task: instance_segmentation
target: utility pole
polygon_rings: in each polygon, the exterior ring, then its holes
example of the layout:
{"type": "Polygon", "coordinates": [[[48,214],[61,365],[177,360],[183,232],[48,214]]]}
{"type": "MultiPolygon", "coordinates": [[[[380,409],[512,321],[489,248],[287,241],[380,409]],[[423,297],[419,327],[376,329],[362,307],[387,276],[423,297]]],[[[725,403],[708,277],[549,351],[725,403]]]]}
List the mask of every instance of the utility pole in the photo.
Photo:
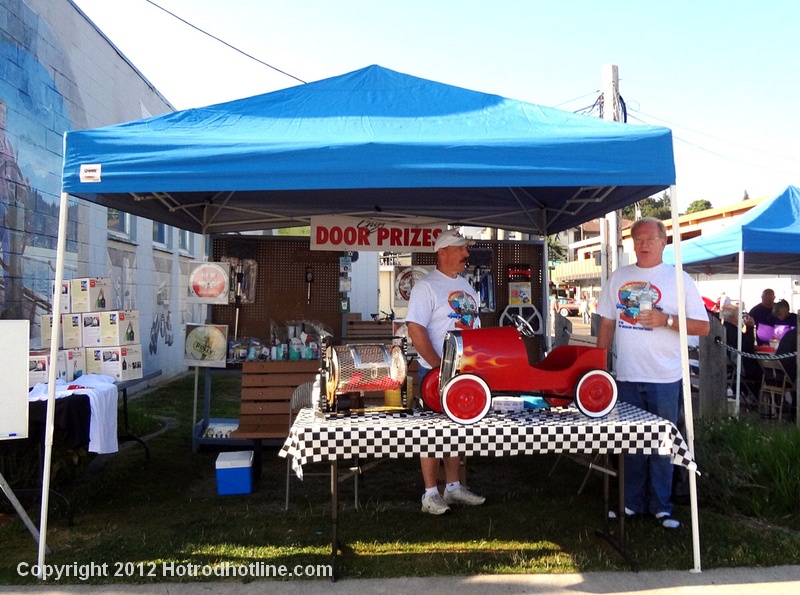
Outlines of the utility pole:
{"type": "MultiPolygon", "coordinates": [[[[606,214],[606,223],[608,231],[607,245],[601,246],[601,281],[605,281],[611,273],[620,266],[621,251],[621,222],[616,210],[606,214]],[[603,263],[603,256],[607,257],[603,263]]],[[[619,95],[618,67],[614,65],[604,65],[602,73],[603,107],[603,120],[617,122],[621,122],[621,113],[619,95]]]]}

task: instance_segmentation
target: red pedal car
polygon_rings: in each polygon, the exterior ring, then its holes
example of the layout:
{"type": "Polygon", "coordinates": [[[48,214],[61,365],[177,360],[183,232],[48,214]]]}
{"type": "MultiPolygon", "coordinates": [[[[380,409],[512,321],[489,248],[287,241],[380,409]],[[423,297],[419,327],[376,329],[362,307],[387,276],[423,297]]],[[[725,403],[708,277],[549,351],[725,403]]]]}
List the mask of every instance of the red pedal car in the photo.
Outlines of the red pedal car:
{"type": "Polygon", "coordinates": [[[553,349],[543,360],[536,362],[538,355],[535,345],[533,328],[522,318],[518,316],[514,318],[517,326],[454,330],[446,334],[440,368],[426,375],[421,388],[423,399],[432,410],[445,413],[454,421],[464,424],[477,422],[485,416],[491,407],[492,395],[538,394],[552,407],[566,406],[574,401],[577,408],[587,416],[595,418],[604,416],[612,410],[617,400],[617,387],[613,378],[607,371],[607,353],[605,349],[588,346],[563,346],[553,349]]]}

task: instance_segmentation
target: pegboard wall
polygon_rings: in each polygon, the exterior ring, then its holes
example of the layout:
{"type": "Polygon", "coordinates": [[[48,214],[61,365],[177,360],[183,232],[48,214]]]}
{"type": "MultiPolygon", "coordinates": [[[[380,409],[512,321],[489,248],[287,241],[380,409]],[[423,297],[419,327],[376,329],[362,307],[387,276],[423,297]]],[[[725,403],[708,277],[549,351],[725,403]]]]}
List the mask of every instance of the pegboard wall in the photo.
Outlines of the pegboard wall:
{"type": "MultiPolygon", "coordinates": [[[[498,326],[500,316],[507,305],[509,294],[508,290],[507,265],[520,263],[529,265],[531,270],[531,299],[544,317],[547,312],[540,303],[543,295],[544,273],[542,266],[545,246],[541,243],[528,243],[504,241],[497,241],[485,242],[477,241],[474,249],[480,249],[491,250],[492,254],[491,268],[495,277],[495,294],[496,306],[494,312],[481,312],[481,327],[498,326]]],[[[413,258],[413,264],[420,265],[436,265],[436,253],[416,253],[413,258]]],[[[543,340],[539,347],[541,352],[544,346],[543,340]]]]}
{"type": "MultiPolygon", "coordinates": [[[[253,238],[216,236],[213,241],[213,261],[219,261],[224,257],[255,260],[258,264],[254,304],[241,304],[238,325],[238,338],[255,337],[266,340],[270,338],[272,322],[282,325],[288,321],[303,320],[317,320],[329,327],[337,339],[341,339],[342,315],[339,310],[339,258],[347,253],[328,251],[311,251],[308,239],[289,239],[270,237],[253,238]],[[310,285],[310,300],[305,275],[307,267],[313,272],[314,280],[310,285]]],[[[475,247],[491,250],[492,258],[491,267],[495,276],[496,311],[480,313],[482,326],[497,326],[502,311],[508,304],[507,265],[515,263],[529,264],[531,268],[531,296],[536,305],[543,294],[544,275],[541,266],[543,255],[543,244],[502,241],[477,242],[475,247]]],[[[212,323],[229,325],[231,337],[235,329],[236,311],[235,305],[214,305],[212,309],[212,323]]],[[[412,264],[435,265],[436,257],[435,253],[415,253],[412,264]]]]}
{"type": "MultiPolygon", "coordinates": [[[[308,239],[291,239],[264,237],[250,239],[241,237],[231,238],[218,236],[213,239],[213,261],[219,261],[224,257],[255,260],[258,265],[255,288],[255,303],[240,305],[238,328],[238,338],[251,337],[269,340],[271,336],[271,322],[282,325],[289,321],[310,320],[322,322],[339,338],[342,326],[342,315],[339,311],[339,259],[343,252],[310,251],[308,239]],[[313,272],[313,282],[309,284],[306,280],[306,270],[313,272]]],[[[229,325],[230,337],[233,337],[236,319],[236,307],[232,305],[216,305],[212,307],[213,323],[229,325]]]]}

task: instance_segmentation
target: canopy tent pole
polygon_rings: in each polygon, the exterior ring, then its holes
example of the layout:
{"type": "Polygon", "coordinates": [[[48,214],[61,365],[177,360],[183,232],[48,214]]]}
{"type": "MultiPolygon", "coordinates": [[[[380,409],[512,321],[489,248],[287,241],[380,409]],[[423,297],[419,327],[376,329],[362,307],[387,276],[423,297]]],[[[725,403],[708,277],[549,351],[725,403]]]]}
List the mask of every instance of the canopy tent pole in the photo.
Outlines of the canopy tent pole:
{"type": "MultiPolygon", "coordinates": [[[[44,572],[45,557],[48,550],[46,536],[47,530],[52,452],[54,428],[55,396],[57,369],[56,358],[53,353],[57,356],[57,350],[51,350],[50,363],[48,379],[48,391],[44,445],[44,455],[41,496],[40,531],[38,554],[38,577],[41,581],[46,579],[44,572]]],[[[60,203],[57,251],[53,297],[53,316],[51,332],[51,346],[58,346],[61,329],[61,305],[66,239],[68,216],[68,196],[67,192],[62,192],[60,203]]]]}
{"type": "Polygon", "coordinates": [[[742,346],[743,338],[741,328],[743,321],[743,285],[744,263],[744,252],[739,250],[738,259],[738,282],[739,286],[737,316],[737,348],[736,371],[735,415],[738,417],[740,413],[741,380],[742,370],[742,346]]]}
{"type": "MultiPolygon", "coordinates": [[[[686,439],[691,452],[694,453],[694,439],[693,416],[691,393],[690,370],[688,358],[688,341],[686,321],[686,304],[684,298],[684,286],[683,271],[680,252],[680,227],[678,223],[678,213],[676,189],[673,184],[670,192],[671,200],[673,247],[675,257],[676,283],[678,298],[678,315],[683,378],[682,382],[683,391],[684,414],[686,429],[686,439]]],[[[701,572],[700,548],[699,539],[699,523],[697,499],[696,472],[689,468],[691,516],[693,546],[694,566],[691,572],[701,572]]]]}

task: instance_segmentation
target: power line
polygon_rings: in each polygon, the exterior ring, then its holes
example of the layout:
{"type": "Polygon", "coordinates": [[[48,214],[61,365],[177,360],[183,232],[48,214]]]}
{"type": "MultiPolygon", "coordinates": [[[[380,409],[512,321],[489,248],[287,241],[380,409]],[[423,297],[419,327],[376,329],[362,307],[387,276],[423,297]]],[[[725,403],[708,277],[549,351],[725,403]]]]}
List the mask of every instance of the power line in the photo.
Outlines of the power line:
{"type": "Polygon", "coordinates": [[[568,103],[582,99],[591,95],[593,95],[600,92],[600,90],[596,90],[585,94],[552,106],[553,107],[557,108],[568,103]]]}
{"type": "Polygon", "coordinates": [[[148,3],[201,33],[228,47],[250,59],[251,59],[279,73],[289,77],[305,85],[305,81],[255,57],[198,27],[157,4],[151,0],[144,0],[148,3]]]}
{"type": "MultiPolygon", "coordinates": [[[[640,111],[637,112],[642,115],[660,122],[662,122],[671,126],[676,126],[684,129],[688,131],[708,137],[712,139],[727,143],[770,156],[782,159],[797,160],[785,155],[780,155],[735,141],[716,136],[699,130],[697,130],[650,115],[640,111]]],[[[648,123],[638,118],[642,123],[648,123]]]]}
{"type": "MultiPolygon", "coordinates": [[[[733,161],[761,169],[778,173],[785,174],[795,175],[795,172],[791,172],[787,170],[775,168],[755,163],[749,161],[734,157],[727,156],[682,138],[673,134],[673,139],[682,143],[685,145],[704,152],[727,161],[733,161]]],[[[631,115],[631,117],[645,124],[649,123],[635,116],[631,115]]],[[[747,148],[751,148],[744,145],[740,145],[737,143],[731,143],[747,148]]],[[[675,126],[681,126],[676,124],[669,124],[675,126]]],[[[668,124],[665,120],[660,120],[668,124]]],[[[726,139],[716,139],[724,141],[726,139]]],[[[714,138],[712,135],[706,135],[714,138]]],[[[654,117],[654,119],[659,119],[654,117]]]]}

